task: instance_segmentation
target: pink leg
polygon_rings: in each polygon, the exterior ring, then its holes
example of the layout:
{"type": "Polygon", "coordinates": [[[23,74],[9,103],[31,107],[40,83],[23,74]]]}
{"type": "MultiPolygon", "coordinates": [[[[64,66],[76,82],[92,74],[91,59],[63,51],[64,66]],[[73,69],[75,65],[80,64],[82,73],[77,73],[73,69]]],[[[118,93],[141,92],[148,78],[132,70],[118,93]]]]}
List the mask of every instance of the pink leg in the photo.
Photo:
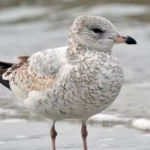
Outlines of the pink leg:
{"type": "Polygon", "coordinates": [[[83,149],[86,150],[87,150],[87,143],[86,138],[88,134],[86,126],[86,123],[84,122],[82,122],[81,135],[82,135],[83,145],[83,149]]]}
{"type": "Polygon", "coordinates": [[[54,121],[50,131],[51,138],[52,144],[52,150],[56,150],[55,140],[56,140],[57,133],[55,129],[55,123],[54,121]]]}

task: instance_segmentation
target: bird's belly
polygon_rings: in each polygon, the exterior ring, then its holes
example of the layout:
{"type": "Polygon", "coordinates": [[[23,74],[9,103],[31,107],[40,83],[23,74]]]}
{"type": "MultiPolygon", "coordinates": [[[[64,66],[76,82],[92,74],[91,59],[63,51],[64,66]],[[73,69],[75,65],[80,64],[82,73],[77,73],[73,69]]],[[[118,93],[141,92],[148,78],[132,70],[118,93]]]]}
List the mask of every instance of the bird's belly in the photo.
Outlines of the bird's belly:
{"type": "Polygon", "coordinates": [[[66,78],[66,81],[62,80],[62,82],[57,83],[53,85],[50,89],[48,89],[44,92],[43,93],[34,91],[30,93],[28,98],[24,100],[24,103],[27,108],[31,111],[37,114],[45,116],[49,118],[52,118],[56,120],[68,118],[88,118],[102,111],[110,105],[115,99],[119,93],[123,82],[123,73],[117,71],[113,73],[112,74],[112,70],[106,74],[103,74],[99,73],[95,76],[92,79],[89,74],[84,74],[84,79],[82,75],[74,81],[70,78],[66,78]]]}

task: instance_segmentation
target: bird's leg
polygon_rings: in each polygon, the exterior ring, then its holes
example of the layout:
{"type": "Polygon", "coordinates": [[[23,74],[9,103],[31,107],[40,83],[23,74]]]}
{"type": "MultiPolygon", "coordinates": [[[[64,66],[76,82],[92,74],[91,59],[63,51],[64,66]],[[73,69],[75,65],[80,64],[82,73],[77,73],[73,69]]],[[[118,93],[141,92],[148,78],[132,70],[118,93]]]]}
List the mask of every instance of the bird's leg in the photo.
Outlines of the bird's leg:
{"type": "Polygon", "coordinates": [[[83,149],[86,150],[87,150],[87,143],[86,138],[88,134],[86,126],[86,123],[84,122],[82,122],[81,135],[82,135],[83,145],[83,149]]]}
{"type": "Polygon", "coordinates": [[[50,133],[52,144],[52,150],[56,150],[55,140],[57,135],[57,133],[55,129],[55,122],[54,120],[51,128],[50,133]]]}

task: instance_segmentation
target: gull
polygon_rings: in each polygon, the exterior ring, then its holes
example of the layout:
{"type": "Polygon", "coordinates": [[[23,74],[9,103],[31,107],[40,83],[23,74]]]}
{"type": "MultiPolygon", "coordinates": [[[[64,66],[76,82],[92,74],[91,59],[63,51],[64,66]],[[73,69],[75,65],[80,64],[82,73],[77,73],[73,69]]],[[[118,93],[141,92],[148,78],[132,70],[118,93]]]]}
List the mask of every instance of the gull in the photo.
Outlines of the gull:
{"type": "Polygon", "coordinates": [[[132,37],[120,35],[112,23],[106,19],[98,16],[83,15],[76,18],[71,27],[68,38],[68,46],[52,49],[47,49],[36,53],[31,56],[18,56],[19,62],[15,64],[14,63],[0,62],[0,81],[5,87],[9,88],[28,110],[45,118],[49,118],[54,121],[50,130],[50,134],[52,142],[52,150],[56,149],[55,141],[57,134],[55,127],[56,121],[64,119],[79,119],[82,123],[81,134],[83,142],[83,149],[87,150],[87,141],[86,141],[88,133],[86,124],[88,119],[92,116],[101,112],[109,106],[111,105],[118,95],[122,86],[124,78],[123,70],[118,60],[112,52],[113,46],[118,43],[135,44],[137,43],[132,37]]]}

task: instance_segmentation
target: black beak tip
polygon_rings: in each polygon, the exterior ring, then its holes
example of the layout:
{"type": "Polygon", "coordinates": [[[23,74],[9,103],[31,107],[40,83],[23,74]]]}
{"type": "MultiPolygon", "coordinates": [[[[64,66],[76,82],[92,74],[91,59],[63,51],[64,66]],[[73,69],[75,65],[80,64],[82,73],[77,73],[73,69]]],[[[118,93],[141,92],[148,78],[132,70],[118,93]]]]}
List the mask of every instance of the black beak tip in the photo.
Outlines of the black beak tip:
{"type": "Polygon", "coordinates": [[[126,41],[126,43],[130,45],[133,44],[137,44],[136,40],[129,36],[127,36],[126,41]]]}

